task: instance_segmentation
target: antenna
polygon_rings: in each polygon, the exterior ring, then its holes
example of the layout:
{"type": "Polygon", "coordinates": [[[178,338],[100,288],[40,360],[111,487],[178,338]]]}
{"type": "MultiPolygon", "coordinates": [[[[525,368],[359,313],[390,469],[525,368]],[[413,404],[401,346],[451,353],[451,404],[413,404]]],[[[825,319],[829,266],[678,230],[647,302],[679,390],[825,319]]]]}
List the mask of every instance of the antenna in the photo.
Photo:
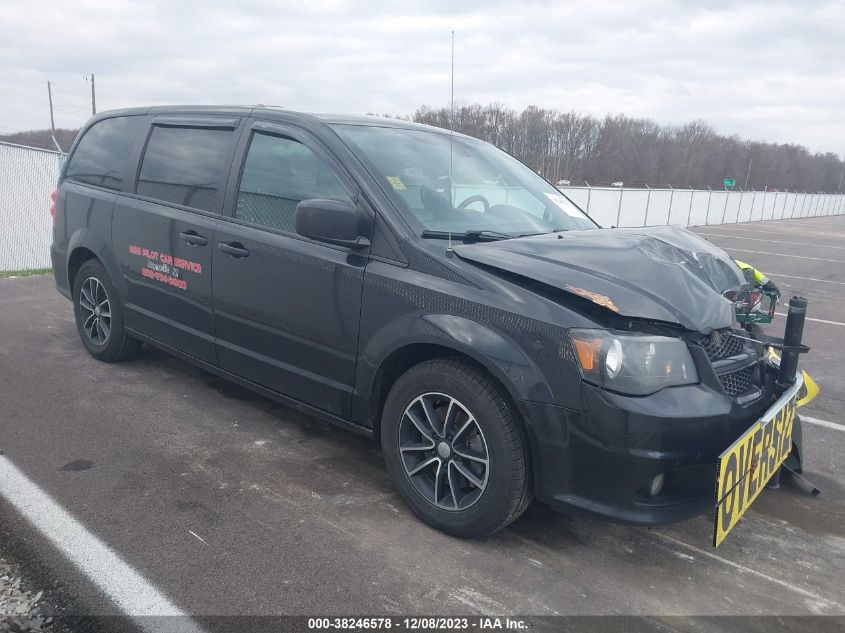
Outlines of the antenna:
{"type": "Polygon", "coordinates": [[[450,137],[450,153],[449,176],[448,184],[449,188],[449,200],[450,204],[449,211],[448,244],[447,250],[452,253],[452,222],[453,198],[453,138],[454,116],[454,42],[455,34],[453,29],[451,32],[451,82],[450,115],[449,127],[450,137]]]}

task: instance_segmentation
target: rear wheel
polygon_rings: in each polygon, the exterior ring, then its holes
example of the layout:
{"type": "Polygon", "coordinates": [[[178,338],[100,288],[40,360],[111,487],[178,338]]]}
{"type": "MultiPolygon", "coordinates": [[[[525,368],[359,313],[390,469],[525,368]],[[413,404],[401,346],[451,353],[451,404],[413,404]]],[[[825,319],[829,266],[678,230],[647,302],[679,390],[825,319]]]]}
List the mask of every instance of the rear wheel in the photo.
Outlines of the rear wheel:
{"type": "Polygon", "coordinates": [[[512,404],[499,385],[484,372],[458,359],[437,359],[417,365],[401,376],[391,390],[385,405],[382,424],[382,443],[388,468],[399,491],[407,505],[425,522],[447,533],[462,537],[484,536],[503,528],[522,514],[531,500],[531,484],[528,450],[525,435],[512,404]]]}
{"type": "Polygon", "coordinates": [[[140,348],[140,342],[130,337],[125,331],[123,319],[123,310],[115,289],[101,263],[93,259],[85,262],[80,268],[76,276],[73,294],[74,311],[77,327],[81,340],[90,354],[99,360],[107,362],[115,362],[128,358],[140,348]]]}

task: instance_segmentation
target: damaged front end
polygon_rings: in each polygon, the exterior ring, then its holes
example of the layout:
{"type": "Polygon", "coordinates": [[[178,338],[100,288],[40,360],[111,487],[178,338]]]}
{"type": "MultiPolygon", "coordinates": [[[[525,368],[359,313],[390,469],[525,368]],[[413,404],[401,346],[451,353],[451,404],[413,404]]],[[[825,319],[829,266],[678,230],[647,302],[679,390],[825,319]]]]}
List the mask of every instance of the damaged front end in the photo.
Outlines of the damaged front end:
{"type": "Polygon", "coordinates": [[[680,339],[703,352],[702,359],[715,375],[722,393],[742,404],[776,397],[776,369],[768,358],[767,347],[779,348],[778,340],[765,336],[757,325],[772,322],[778,295],[749,285],[742,271],[724,251],[692,232],[677,226],[571,231],[483,244],[458,245],[454,250],[463,259],[544,288],[553,296],[554,291],[564,291],[559,300],[589,313],[607,330],[570,333],[583,378],[608,390],[641,396],[664,388],[698,382],[697,369],[671,342],[680,339]],[[661,350],[673,349],[671,362],[660,362],[661,350]],[[636,375],[654,378],[647,384],[634,384],[636,375]],[[626,383],[625,358],[632,363],[626,383]]]}
{"type": "Polygon", "coordinates": [[[575,231],[484,244],[455,246],[455,252],[462,258],[554,291],[563,291],[559,300],[589,313],[606,331],[571,332],[572,342],[584,379],[608,390],[631,395],[646,395],[664,388],[699,382],[701,371],[716,376],[716,388],[742,405],[775,396],[773,370],[766,351],[768,346],[749,325],[771,321],[777,299],[749,286],[741,270],[725,252],[685,228],[669,227],[575,231]],[[673,344],[680,340],[700,352],[697,365],[673,344]],[[670,359],[660,358],[671,350],[670,359]]]}
{"type": "Polygon", "coordinates": [[[455,254],[575,310],[596,325],[569,329],[569,341],[582,378],[583,411],[525,403],[526,416],[553,418],[545,426],[565,428],[566,455],[544,456],[544,487],[536,493],[540,498],[563,511],[581,510],[628,522],[652,524],[682,520],[714,508],[714,482],[717,503],[733,512],[721,538],[731,529],[745,508],[735,495],[752,500],[788,457],[800,472],[801,428],[795,421],[797,356],[802,350],[800,328],[793,319],[782,340],[764,335],[758,324],[772,321],[776,298],[749,287],[742,272],[726,253],[688,230],[676,227],[575,231],[482,244],[457,245],[455,254]],[[776,362],[770,350],[782,350],[783,360],[776,362]],[[747,494],[741,492],[752,482],[755,488],[747,494]],[[757,467],[764,460],[769,469],[757,467]]]}
{"type": "Polygon", "coordinates": [[[727,291],[738,290],[746,283],[743,274],[728,255],[696,234],[679,227],[667,226],[641,229],[603,229],[563,232],[488,243],[455,245],[454,251],[460,258],[513,277],[521,278],[590,302],[621,317],[676,325],[687,330],[705,333],[734,324],[734,301],[724,296],[727,291]]]}

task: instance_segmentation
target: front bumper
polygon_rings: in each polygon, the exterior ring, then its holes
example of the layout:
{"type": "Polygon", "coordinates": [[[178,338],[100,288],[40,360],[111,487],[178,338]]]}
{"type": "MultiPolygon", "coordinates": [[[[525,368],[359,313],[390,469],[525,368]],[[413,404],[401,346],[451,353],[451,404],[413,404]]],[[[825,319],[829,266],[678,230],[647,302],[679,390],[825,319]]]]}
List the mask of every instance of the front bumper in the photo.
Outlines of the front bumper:
{"type": "Polygon", "coordinates": [[[741,405],[714,386],[705,383],[665,389],[647,397],[632,397],[611,393],[583,382],[585,411],[574,411],[560,406],[524,401],[517,403],[528,428],[534,462],[535,496],[561,512],[586,512],[629,523],[649,525],[679,521],[702,513],[713,506],[717,457],[761,416],[775,400],[774,370],[769,368],[763,395],[752,402],[741,405]],[[650,494],[651,481],[660,474],[664,475],[665,483],[661,492],[654,496],[650,494]]]}

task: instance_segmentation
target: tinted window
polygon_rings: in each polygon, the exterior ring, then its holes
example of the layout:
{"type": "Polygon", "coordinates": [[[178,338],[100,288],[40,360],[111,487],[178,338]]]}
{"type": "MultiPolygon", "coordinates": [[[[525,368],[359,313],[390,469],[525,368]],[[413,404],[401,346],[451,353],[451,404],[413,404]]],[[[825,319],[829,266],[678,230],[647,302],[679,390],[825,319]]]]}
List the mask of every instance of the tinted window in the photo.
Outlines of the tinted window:
{"type": "Polygon", "coordinates": [[[166,127],[154,126],[143,159],[137,189],[138,194],[177,204],[210,211],[214,210],[224,162],[228,159],[232,130],[166,127]]]}
{"type": "Polygon", "coordinates": [[[316,154],[303,144],[290,139],[257,133],[252,138],[245,163],[238,194],[236,217],[252,222],[285,231],[295,232],[295,207],[302,199],[325,198],[353,202],[336,175],[316,154]]]}
{"type": "Polygon", "coordinates": [[[140,117],[120,117],[105,119],[97,123],[84,134],[69,161],[66,173],[67,178],[75,181],[102,186],[111,189],[120,190],[123,184],[125,163],[141,121],[140,117]]]}

